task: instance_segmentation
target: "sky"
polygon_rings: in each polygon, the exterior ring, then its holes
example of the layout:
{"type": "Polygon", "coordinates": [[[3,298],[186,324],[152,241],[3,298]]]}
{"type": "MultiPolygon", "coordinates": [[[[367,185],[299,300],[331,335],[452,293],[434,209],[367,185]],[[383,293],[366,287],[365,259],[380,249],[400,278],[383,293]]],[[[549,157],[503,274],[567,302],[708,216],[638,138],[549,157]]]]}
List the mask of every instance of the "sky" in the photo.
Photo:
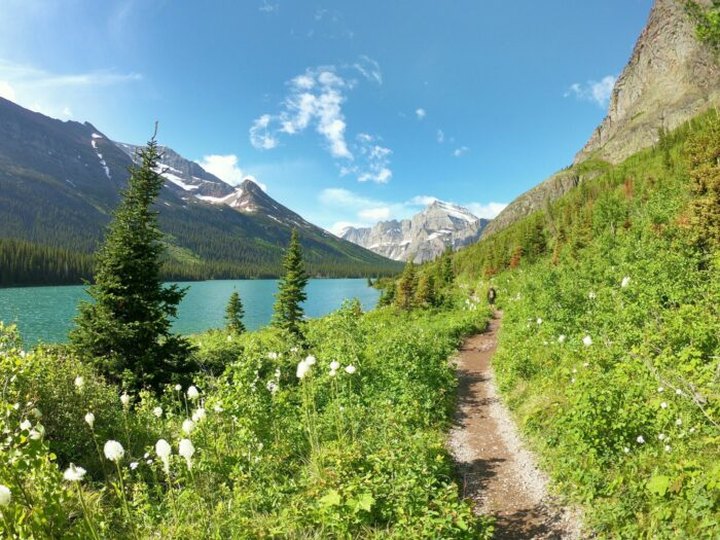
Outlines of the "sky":
{"type": "Polygon", "coordinates": [[[408,218],[435,198],[464,205],[480,217],[491,218],[516,197],[568,164],[604,117],[614,81],[621,72],[648,17],[652,0],[532,0],[317,0],[206,0],[0,0],[0,95],[51,117],[89,123],[115,141],[143,144],[152,134],[155,122],[159,122],[158,140],[234,185],[250,174],[267,187],[268,194],[310,221],[337,233],[346,225],[369,226],[380,220],[408,218]]]}

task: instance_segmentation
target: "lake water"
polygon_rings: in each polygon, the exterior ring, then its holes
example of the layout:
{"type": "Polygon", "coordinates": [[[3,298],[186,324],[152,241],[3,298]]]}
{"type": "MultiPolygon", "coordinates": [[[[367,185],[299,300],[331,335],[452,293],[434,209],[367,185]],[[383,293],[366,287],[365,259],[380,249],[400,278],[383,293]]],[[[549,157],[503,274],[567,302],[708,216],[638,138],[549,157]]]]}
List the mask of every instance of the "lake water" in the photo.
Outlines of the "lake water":
{"type": "MultiPolygon", "coordinates": [[[[244,323],[251,330],[267,325],[271,317],[278,280],[219,280],[178,284],[189,289],[180,306],[178,318],[174,323],[174,331],[184,334],[195,333],[224,326],[224,315],[227,302],[233,290],[237,290],[242,300],[245,312],[244,323]]],[[[7,323],[17,323],[26,345],[30,346],[40,341],[48,343],[65,343],[80,301],[89,298],[83,286],[63,286],[59,287],[33,287],[0,289],[0,321],[7,323]]],[[[309,281],[306,291],[308,299],[304,305],[306,315],[313,318],[322,316],[339,308],[344,300],[358,298],[365,310],[375,308],[380,291],[367,286],[366,279],[314,279],[309,281]]]]}

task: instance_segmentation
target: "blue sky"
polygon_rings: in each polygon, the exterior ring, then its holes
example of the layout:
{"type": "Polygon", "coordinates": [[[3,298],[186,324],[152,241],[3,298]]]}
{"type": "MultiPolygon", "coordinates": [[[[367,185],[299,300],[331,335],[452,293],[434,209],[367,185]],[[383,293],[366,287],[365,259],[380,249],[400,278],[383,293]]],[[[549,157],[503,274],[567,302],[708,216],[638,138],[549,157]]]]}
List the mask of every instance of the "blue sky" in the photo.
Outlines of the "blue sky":
{"type": "Polygon", "coordinates": [[[504,0],[388,0],[343,1],[253,0],[191,2],[182,0],[0,0],[0,95],[56,118],[90,122],[114,140],[142,144],[159,120],[159,141],[233,183],[251,174],[266,186],[269,194],[318,225],[337,231],[344,224],[367,225],[381,219],[408,217],[434,197],[462,204],[489,218],[508,202],[569,163],[603,117],[614,78],[621,72],[646,21],[652,0],[557,0],[508,2],[504,0]]]}

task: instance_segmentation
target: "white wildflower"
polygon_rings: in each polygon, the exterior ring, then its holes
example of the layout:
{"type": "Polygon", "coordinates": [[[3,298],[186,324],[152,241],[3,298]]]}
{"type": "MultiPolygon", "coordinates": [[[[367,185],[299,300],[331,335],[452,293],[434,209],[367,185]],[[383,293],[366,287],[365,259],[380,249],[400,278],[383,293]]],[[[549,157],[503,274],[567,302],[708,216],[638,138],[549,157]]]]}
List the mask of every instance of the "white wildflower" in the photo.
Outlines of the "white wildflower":
{"type": "Polygon", "coordinates": [[[596,298],[596,293],[594,291],[590,291],[588,295],[588,298],[592,300],[596,298]]]}
{"type": "Polygon", "coordinates": [[[661,408],[666,409],[668,408],[668,403],[666,402],[661,402],[661,405],[660,403],[661,408]]]}
{"type": "Polygon", "coordinates": [[[312,355],[308,355],[305,360],[306,363],[310,366],[314,365],[316,362],[316,358],[312,355]]]}
{"type": "Polygon", "coordinates": [[[32,428],[32,424],[29,420],[25,419],[20,424],[20,429],[24,431],[28,431],[32,428]]]}
{"type": "Polygon", "coordinates": [[[644,444],[645,442],[645,440],[643,436],[641,435],[637,437],[636,441],[640,444],[644,444]]]}
{"type": "Polygon", "coordinates": [[[143,455],[143,459],[148,459],[150,456],[149,452],[147,452],[143,455]]]}
{"type": "Polygon", "coordinates": [[[84,386],[85,382],[83,377],[81,376],[77,376],[74,380],[74,385],[81,391],[84,386]]]}
{"type": "Polygon", "coordinates": [[[192,385],[188,388],[187,393],[187,395],[188,399],[192,400],[196,400],[199,396],[199,392],[197,388],[193,385],[192,385]]]}
{"type": "Polygon", "coordinates": [[[665,440],[666,436],[665,434],[661,433],[658,435],[658,439],[661,441],[665,440]]]}
{"type": "Polygon", "coordinates": [[[584,345],[584,346],[588,347],[592,345],[593,342],[591,337],[588,335],[586,335],[583,339],[582,341],[584,345]]]}
{"type": "Polygon", "coordinates": [[[279,380],[281,376],[281,372],[279,368],[277,369],[276,369],[274,374],[275,378],[279,380]]]}
{"type": "Polygon", "coordinates": [[[297,366],[296,375],[298,379],[303,379],[310,369],[310,364],[307,363],[306,360],[303,360],[299,362],[297,366]]]}
{"type": "Polygon", "coordinates": [[[129,466],[131,470],[135,470],[138,467],[139,463],[135,461],[133,462],[131,462],[129,466]]]}
{"type": "Polygon", "coordinates": [[[155,449],[156,453],[163,463],[163,467],[166,473],[169,473],[169,459],[172,451],[169,443],[164,439],[160,439],[156,442],[155,449]]]}
{"type": "Polygon", "coordinates": [[[91,429],[93,429],[95,420],[95,415],[91,412],[87,412],[84,418],[84,419],[91,429]]]}
{"type": "Polygon", "coordinates": [[[269,352],[267,355],[267,357],[271,360],[277,360],[278,358],[278,353],[274,352],[269,352]]]}
{"type": "Polygon", "coordinates": [[[536,320],[536,322],[539,326],[540,325],[543,323],[543,319],[538,317],[536,320]]]}
{"type": "Polygon", "coordinates": [[[77,467],[72,462],[69,467],[65,470],[63,476],[66,481],[75,482],[81,481],[86,473],[85,469],[81,467],[77,467]]]}
{"type": "Polygon", "coordinates": [[[665,387],[662,386],[658,387],[657,392],[659,393],[663,393],[665,389],[663,388],[665,387]]]}
{"type": "Polygon", "coordinates": [[[623,450],[624,453],[628,454],[630,452],[630,448],[628,447],[624,447],[623,450]]]}
{"type": "Polygon", "coordinates": [[[193,412],[192,419],[196,423],[201,421],[202,420],[206,417],[206,412],[204,408],[201,407],[199,408],[193,412]]]}
{"type": "Polygon", "coordinates": [[[124,456],[124,449],[120,443],[114,440],[108,440],[104,446],[104,454],[107,459],[114,462],[119,462],[124,456]]]}
{"type": "Polygon", "coordinates": [[[7,486],[0,484],[0,507],[5,507],[9,505],[12,499],[12,494],[10,490],[7,486]]]}
{"type": "Polygon", "coordinates": [[[179,444],[179,455],[185,458],[187,465],[188,469],[192,469],[192,456],[194,455],[195,449],[192,442],[188,439],[182,439],[179,444]]]}
{"type": "Polygon", "coordinates": [[[329,372],[329,376],[331,377],[335,377],[337,374],[337,370],[333,369],[332,368],[329,372]]]}
{"type": "Polygon", "coordinates": [[[682,425],[682,420],[681,418],[677,418],[675,423],[677,427],[682,425]]]}
{"type": "Polygon", "coordinates": [[[216,403],[213,407],[213,411],[217,413],[220,413],[224,411],[224,410],[221,405],[217,404],[216,403]]]}
{"type": "Polygon", "coordinates": [[[185,419],[182,424],[182,430],[184,433],[189,435],[193,430],[195,426],[195,423],[190,419],[185,419]]]}
{"type": "Polygon", "coordinates": [[[266,385],[267,390],[272,394],[275,394],[278,390],[279,388],[277,384],[273,381],[268,381],[266,385]]]}
{"type": "Polygon", "coordinates": [[[125,392],[120,396],[120,400],[122,404],[124,407],[128,407],[130,402],[130,396],[125,392]]]}
{"type": "Polygon", "coordinates": [[[330,364],[330,369],[333,370],[337,371],[340,367],[340,363],[337,361],[332,361],[330,364]]]}
{"type": "Polygon", "coordinates": [[[631,279],[630,277],[626,276],[622,279],[621,284],[621,288],[625,288],[629,286],[631,279]]]}
{"type": "Polygon", "coordinates": [[[671,450],[671,446],[666,444],[664,448],[666,452],[670,452],[671,450]]]}
{"type": "Polygon", "coordinates": [[[37,424],[34,429],[31,429],[28,435],[30,439],[35,440],[39,440],[44,436],[45,432],[45,428],[41,424],[37,424]]]}
{"type": "Polygon", "coordinates": [[[566,338],[566,336],[564,335],[560,335],[557,341],[562,344],[563,343],[565,342],[566,338]]]}
{"type": "Polygon", "coordinates": [[[174,391],[181,392],[182,390],[182,386],[180,384],[176,384],[174,388],[176,390],[174,391]]]}
{"type": "Polygon", "coordinates": [[[680,389],[676,389],[676,395],[683,395],[683,391],[680,389]]]}
{"type": "Polygon", "coordinates": [[[347,373],[353,375],[356,371],[356,367],[353,365],[349,365],[345,367],[346,374],[347,373]]]}
{"type": "Polygon", "coordinates": [[[162,407],[158,406],[157,406],[153,408],[153,413],[157,418],[161,418],[163,414],[163,410],[162,407]]]}

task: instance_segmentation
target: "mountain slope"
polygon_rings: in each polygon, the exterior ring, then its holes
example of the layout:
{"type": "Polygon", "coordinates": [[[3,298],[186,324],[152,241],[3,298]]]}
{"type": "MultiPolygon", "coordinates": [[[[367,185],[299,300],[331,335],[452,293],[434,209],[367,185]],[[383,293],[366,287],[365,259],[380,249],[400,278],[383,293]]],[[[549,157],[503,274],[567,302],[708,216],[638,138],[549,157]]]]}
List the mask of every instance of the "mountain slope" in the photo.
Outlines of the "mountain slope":
{"type": "Polygon", "coordinates": [[[410,219],[399,221],[395,220],[380,222],[371,228],[358,228],[348,227],[342,232],[341,237],[394,260],[405,261],[412,257],[415,262],[419,263],[432,260],[441,254],[448,247],[455,249],[471,244],[477,240],[488,221],[476,217],[463,207],[440,201],[436,201],[410,219]]]}
{"type": "MultiPolygon", "coordinates": [[[[21,250],[5,241],[3,249],[22,252],[23,260],[14,260],[10,255],[1,258],[13,262],[0,269],[0,285],[27,283],[27,269],[33,265],[62,266],[52,262],[52,247],[76,254],[65,261],[71,268],[50,272],[45,283],[76,282],[88,273],[73,267],[87,268],[87,257],[97,246],[127,181],[136,147],[116,144],[89,123],[64,122],[31,112],[0,97],[0,239],[23,242],[21,250]]],[[[400,265],[353,244],[346,242],[311,224],[270,197],[249,180],[235,189],[167,148],[163,148],[163,167],[158,171],[168,180],[157,201],[161,229],[166,233],[169,252],[166,268],[168,277],[197,279],[215,277],[271,277],[280,274],[283,253],[293,227],[299,229],[309,271],[314,275],[350,276],[387,274],[396,271],[400,265]]]]}
{"type": "MultiPolygon", "coordinates": [[[[700,112],[720,103],[720,68],[709,48],[697,40],[693,23],[679,0],[655,0],[646,26],[639,37],[629,61],[614,87],[607,116],[575,158],[573,167],[558,173],[511,202],[484,231],[483,237],[488,237],[561,196],[574,186],[601,173],[609,163],[617,163],[639,150],[657,143],[661,130],[671,130],[689,120],[700,112]]],[[[700,0],[698,4],[710,5],[712,0],[700,0]]]]}

